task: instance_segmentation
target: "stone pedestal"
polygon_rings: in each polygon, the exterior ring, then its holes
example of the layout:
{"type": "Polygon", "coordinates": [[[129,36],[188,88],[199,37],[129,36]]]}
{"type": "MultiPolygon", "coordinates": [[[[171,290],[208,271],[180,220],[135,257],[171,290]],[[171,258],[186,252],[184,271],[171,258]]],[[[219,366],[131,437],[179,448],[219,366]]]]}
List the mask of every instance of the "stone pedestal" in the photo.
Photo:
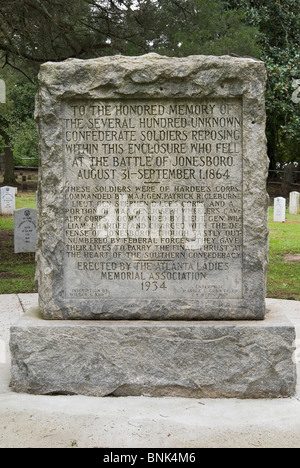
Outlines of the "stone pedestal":
{"type": "Polygon", "coordinates": [[[14,391],[35,394],[77,394],[95,396],[132,396],[147,395],[155,397],[236,398],[267,398],[288,397],[294,394],[296,382],[295,366],[293,359],[295,332],[293,325],[283,316],[275,311],[269,311],[264,321],[219,321],[187,322],[119,321],[48,321],[41,318],[39,309],[34,309],[11,328],[12,377],[11,386],[14,391]]]}
{"type": "Polygon", "coordinates": [[[263,62],[245,58],[198,56],[176,59],[150,54],[142,57],[107,57],[88,61],[76,60],[44,64],[39,74],[40,86],[37,98],[36,113],[41,151],[38,199],[39,230],[36,253],[40,309],[11,329],[12,387],[15,391],[42,394],[78,394],[100,396],[148,395],[153,396],[267,398],[293,395],[295,387],[295,371],[292,357],[295,334],[292,325],[273,311],[265,318],[266,276],[268,245],[266,177],[268,173],[265,131],[265,101],[266,70],[263,62]]]}

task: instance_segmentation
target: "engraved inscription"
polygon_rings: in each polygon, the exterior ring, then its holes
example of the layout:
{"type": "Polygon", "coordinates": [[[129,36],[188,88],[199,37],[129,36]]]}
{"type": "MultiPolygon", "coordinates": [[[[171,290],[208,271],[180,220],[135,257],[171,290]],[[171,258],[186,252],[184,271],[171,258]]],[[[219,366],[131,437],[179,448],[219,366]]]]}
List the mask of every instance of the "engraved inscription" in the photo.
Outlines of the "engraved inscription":
{"type": "Polygon", "coordinates": [[[242,102],[238,99],[200,101],[176,100],[71,101],[64,103],[63,130],[64,172],[65,176],[64,201],[65,269],[69,273],[64,277],[65,296],[69,299],[93,299],[97,298],[118,299],[238,299],[243,297],[242,257],[243,253],[242,160],[242,102]]]}

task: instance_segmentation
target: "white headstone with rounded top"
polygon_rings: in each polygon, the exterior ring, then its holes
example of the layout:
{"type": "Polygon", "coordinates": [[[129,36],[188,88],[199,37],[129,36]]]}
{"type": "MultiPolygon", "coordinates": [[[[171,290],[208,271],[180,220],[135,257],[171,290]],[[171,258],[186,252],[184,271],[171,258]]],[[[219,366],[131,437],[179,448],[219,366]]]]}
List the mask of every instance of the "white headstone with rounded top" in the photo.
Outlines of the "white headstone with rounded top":
{"type": "Polygon", "coordinates": [[[14,249],[15,253],[34,252],[36,248],[37,234],[37,210],[28,208],[24,208],[14,211],[14,249]]]}
{"type": "Polygon", "coordinates": [[[274,199],[274,222],[285,222],[286,218],[286,199],[282,197],[278,197],[274,199]]]}
{"type": "Polygon", "coordinates": [[[300,193],[295,191],[290,193],[289,208],[289,213],[294,215],[298,215],[300,211],[300,193]]]}
{"type": "Polygon", "coordinates": [[[0,188],[0,214],[5,215],[11,215],[14,213],[15,207],[15,188],[13,187],[5,186],[0,188]]]}

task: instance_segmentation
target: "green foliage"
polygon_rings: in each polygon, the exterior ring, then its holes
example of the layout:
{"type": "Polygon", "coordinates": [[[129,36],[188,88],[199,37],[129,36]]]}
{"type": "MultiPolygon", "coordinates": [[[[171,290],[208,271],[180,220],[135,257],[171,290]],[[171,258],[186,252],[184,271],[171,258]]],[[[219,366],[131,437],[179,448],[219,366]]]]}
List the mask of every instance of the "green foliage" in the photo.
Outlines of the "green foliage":
{"type": "MultiPolygon", "coordinates": [[[[22,158],[37,158],[35,129],[32,121],[36,78],[40,63],[47,61],[59,61],[72,57],[83,59],[115,54],[136,55],[152,52],[173,56],[183,56],[197,54],[213,55],[233,54],[260,58],[266,62],[269,74],[269,85],[266,96],[268,149],[272,168],[290,161],[300,161],[299,148],[299,104],[292,102],[293,79],[300,79],[299,60],[299,43],[300,5],[299,0],[282,1],[266,0],[74,0],[70,2],[63,0],[2,0],[0,4],[0,64],[0,78],[4,77],[8,83],[9,97],[5,112],[0,104],[0,127],[6,131],[18,162],[22,158]],[[12,67],[8,73],[8,65],[12,67]]],[[[0,138],[0,151],[3,151],[3,131],[0,138]]]]}
{"type": "Polygon", "coordinates": [[[10,98],[12,102],[9,119],[9,129],[15,160],[15,165],[28,166],[38,166],[38,140],[36,126],[35,122],[33,118],[34,112],[34,98],[36,91],[36,86],[32,83],[28,81],[26,82],[19,82],[10,90],[10,98]]]}
{"type": "Polygon", "coordinates": [[[274,166],[282,165],[287,162],[300,162],[300,105],[292,101],[292,95],[294,90],[293,83],[298,74],[300,78],[299,66],[300,54],[296,53],[287,54],[285,51],[277,51],[276,58],[274,56],[265,56],[265,61],[267,65],[269,80],[269,84],[266,95],[266,104],[268,120],[267,134],[270,145],[273,139],[274,146],[273,161],[274,166]]]}
{"type": "Polygon", "coordinates": [[[258,56],[260,52],[256,39],[257,32],[255,28],[245,24],[243,14],[238,11],[225,10],[225,6],[224,2],[213,0],[182,0],[180,1],[164,0],[156,2],[158,8],[156,13],[159,26],[160,34],[156,34],[152,39],[152,48],[157,52],[169,55],[185,56],[197,54],[212,55],[219,55],[232,54],[258,56]]]}
{"type": "Polygon", "coordinates": [[[269,260],[267,289],[269,297],[281,299],[300,300],[300,292],[299,288],[300,280],[300,260],[288,261],[288,256],[292,255],[300,258],[299,246],[300,230],[300,218],[296,215],[289,215],[288,210],[287,211],[285,223],[274,223],[273,218],[274,210],[270,208],[269,220],[270,238],[269,260]]]}
{"type": "Polygon", "coordinates": [[[10,102],[11,100],[10,116],[11,120],[23,121],[27,118],[33,118],[34,114],[34,98],[37,91],[37,86],[33,83],[24,79],[19,77],[18,81],[13,84],[13,87],[10,83],[8,94],[10,102]]]}
{"type": "Polygon", "coordinates": [[[281,165],[286,162],[300,161],[300,106],[292,101],[294,79],[300,78],[300,55],[299,51],[300,41],[299,27],[300,21],[300,9],[299,2],[291,1],[289,2],[267,2],[257,11],[261,14],[257,18],[261,32],[261,38],[263,45],[263,52],[262,59],[266,62],[269,75],[269,85],[266,96],[266,101],[268,116],[268,141],[274,138],[277,143],[271,156],[273,165],[281,165]]]}
{"type": "Polygon", "coordinates": [[[2,129],[0,140],[0,150],[3,150],[4,140],[13,150],[16,165],[37,164],[37,136],[33,117],[34,97],[36,90],[35,83],[39,64],[46,61],[60,61],[71,57],[88,58],[119,53],[130,55],[136,55],[154,51],[163,54],[181,56],[193,54],[212,54],[219,55],[233,53],[241,55],[247,54],[257,56],[259,52],[256,41],[257,32],[255,28],[246,24],[241,13],[237,11],[226,11],[224,2],[219,0],[76,0],[68,3],[64,0],[3,0],[0,6],[0,49],[3,53],[0,78],[4,78],[7,84],[8,94],[7,104],[4,109],[0,109],[0,125],[2,129]]]}
{"type": "Polygon", "coordinates": [[[13,136],[13,142],[14,160],[16,166],[27,166],[38,167],[38,138],[35,121],[28,117],[25,121],[20,123],[13,136]]]}
{"type": "MultiPolygon", "coordinates": [[[[36,286],[34,278],[35,274],[35,253],[26,253],[14,254],[14,223],[13,216],[0,216],[0,234],[1,256],[0,287],[0,294],[32,293],[37,292],[36,286]]],[[[36,209],[35,192],[19,196],[16,197],[16,209],[27,207],[36,209]]]]}
{"type": "Polygon", "coordinates": [[[9,142],[14,154],[15,165],[31,166],[37,166],[38,162],[38,140],[35,122],[33,118],[34,114],[34,97],[37,89],[36,85],[26,79],[18,73],[11,70],[0,71],[0,78],[5,79],[7,90],[7,103],[0,108],[0,121],[1,129],[0,150],[4,151],[4,138],[9,142]]]}
{"type": "Polygon", "coordinates": [[[0,9],[0,48],[5,54],[6,63],[21,68],[26,74],[29,66],[36,71],[39,64],[45,61],[60,61],[71,57],[88,58],[119,53],[126,54],[139,54],[154,50],[172,55],[181,55],[205,53],[217,55],[227,53],[246,54],[256,56],[259,51],[256,42],[256,28],[244,22],[243,12],[227,10],[225,1],[217,0],[76,0],[69,2],[63,0],[11,0],[2,2],[0,9]]]}
{"type": "Polygon", "coordinates": [[[4,0],[1,5],[0,14],[0,37],[1,49],[6,53],[6,60],[15,64],[16,57],[28,62],[33,66],[47,60],[57,61],[72,57],[87,55],[91,45],[89,41],[91,37],[91,33],[88,27],[91,10],[90,1],[74,0],[70,1],[60,0],[8,0],[4,0]]]}
{"type": "Polygon", "coordinates": [[[266,97],[267,121],[267,131],[269,154],[272,169],[282,166],[288,162],[300,162],[300,108],[299,103],[294,103],[292,97],[294,89],[293,85],[294,79],[300,79],[300,35],[299,31],[300,17],[300,0],[281,1],[267,0],[227,0],[227,6],[232,9],[239,8],[243,10],[248,24],[256,27],[259,31],[259,38],[262,49],[261,58],[266,64],[268,71],[269,79],[266,97]]]}

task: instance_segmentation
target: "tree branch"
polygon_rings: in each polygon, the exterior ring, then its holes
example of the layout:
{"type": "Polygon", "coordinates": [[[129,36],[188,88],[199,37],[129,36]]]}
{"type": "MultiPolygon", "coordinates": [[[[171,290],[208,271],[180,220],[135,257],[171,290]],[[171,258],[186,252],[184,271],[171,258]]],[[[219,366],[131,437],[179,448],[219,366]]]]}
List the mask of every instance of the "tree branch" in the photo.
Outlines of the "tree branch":
{"type": "Polygon", "coordinates": [[[34,82],[24,71],[17,67],[11,64],[8,59],[8,54],[6,54],[5,57],[5,62],[2,68],[5,68],[6,64],[7,65],[21,73],[33,84],[35,84],[34,82]]]}

